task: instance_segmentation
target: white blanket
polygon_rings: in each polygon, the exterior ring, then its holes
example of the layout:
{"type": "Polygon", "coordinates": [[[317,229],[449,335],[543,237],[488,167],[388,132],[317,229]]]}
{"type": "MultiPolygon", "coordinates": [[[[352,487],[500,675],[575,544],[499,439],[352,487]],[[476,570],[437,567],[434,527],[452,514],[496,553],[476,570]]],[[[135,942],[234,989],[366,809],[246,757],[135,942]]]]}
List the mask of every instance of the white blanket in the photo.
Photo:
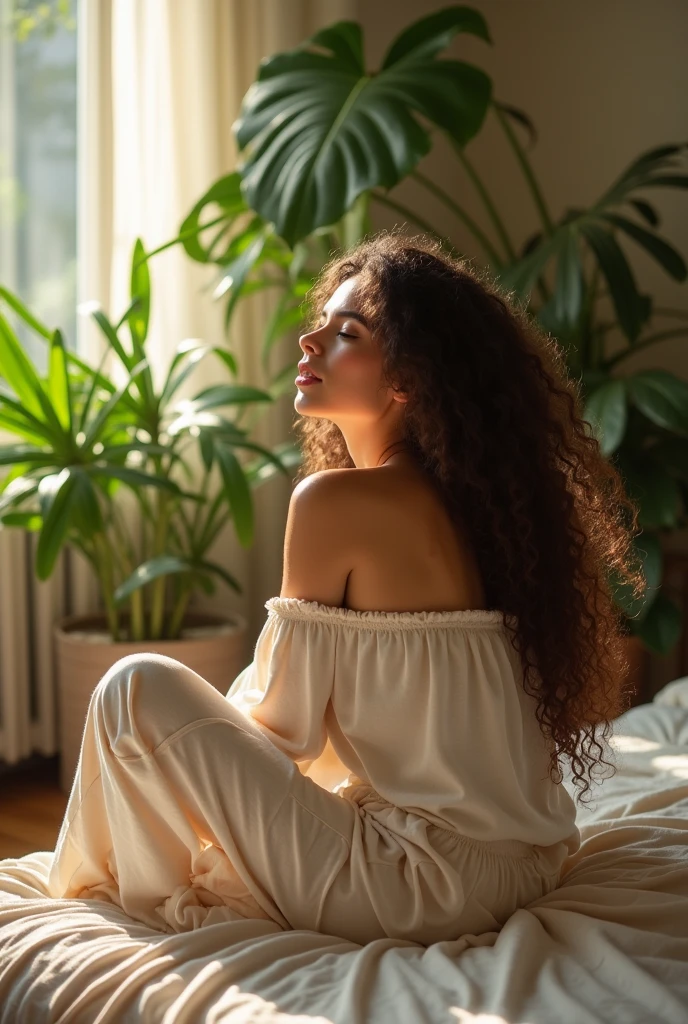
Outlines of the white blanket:
{"type": "Polygon", "coordinates": [[[267,921],[228,922],[173,935],[152,931],[107,902],[46,899],[46,880],[53,853],[46,851],[0,862],[0,1024],[56,1024],[250,1022],[304,1024],[464,1024],[598,1024],[688,1024],[688,680],[688,676],[665,687],[652,704],[631,709],[613,724],[619,771],[594,789],[593,805],[578,813],[583,842],[558,890],[514,914],[500,931],[425,946],[387,938],[363,946],[311,931],[284,932],[267,921]]]}

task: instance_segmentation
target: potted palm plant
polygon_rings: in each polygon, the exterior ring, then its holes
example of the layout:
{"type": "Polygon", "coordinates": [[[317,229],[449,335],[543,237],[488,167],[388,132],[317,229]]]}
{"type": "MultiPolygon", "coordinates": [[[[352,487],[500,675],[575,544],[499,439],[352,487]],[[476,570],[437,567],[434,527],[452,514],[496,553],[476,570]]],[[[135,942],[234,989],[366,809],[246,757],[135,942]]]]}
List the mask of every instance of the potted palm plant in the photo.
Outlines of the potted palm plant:
{"type": "Polygon", "coordinates": [[[89,562],[97,580],[103,610],[87,616],[65,617],[55,624],[62,789],[71,788],[90,696],[98,680],[116,660],[129,653],[152,650],[181,660],[225,693],[245,662],[246,621],[242,615],[203,615],[190,611],[188,601],[197,587],[213,594],[218,577],[240,594],[242,589],[235,577],[207,556],[210,546],[230,518],[243,548],[253,543],[252,488],[299,461],[298,451],[286,444],[273,451],[252,442],[239,421],[242,407],[273,401],[267,392],[235,383],[236,360],[229,350],[189,338],[178,345],[159,393],[155,391],[145,350],[150,308],[150,280],[142,242],[137,239],[132,260],[131,303],[116,324],[96,305],[89,310],[107,341],[101,366],[94,368],[65,346],[60,330],[48,330],[9,289],[0,288],[0,303],[49,346],[47,376],[43,378],[26,354],[8,319],[0,314],[0,430],[17,436],[16,443],[0,446],[0,465],[10,468],[0,483],[0,526],[38,532],[35,571],[39,580],[49,579],[61,549],[70,544],[89,562]],[[191,399],[179,400],[177,392],[201,360],[212,354],[231,379],[204,389],[191,399]],[[118,387],[102,373],[103,362],[113,352],[124,369],[125,381],[118,387]],[[258,453],[252,461],[243,463],[236,457],[238,448],[258,453]],[[127,514],[126,497],[134,500],[135,515],[127,514]],[[189,450],[200,454],[195,466],[189,465],[189,450]],[[193,479],[198,465],[203,475],[197,486],[193,479]]]}
{"type": "MultiPolygon", "coordinates": [[[[688,382],[662,368],[623,373],[627,358],[668,338],[688,335],[688,310],[664,308],[639,288],[620,240],[634,242],[676,281],[686,281],[686,263],[679,252],[656,232],[660,216],[640,190],[687,187],[686,143],[667,144],[642,153],[589,208],[569,207],[557,218],[551,212],[516,129],[526,128],[535,139],[533,124],[524,112],[492,97],[492,80],[478,67],[438,56],[459,32],[492,42],[481,12],[454,4],[410,24],[391,43],[377,71],[366,70],[360,24],[345,20],[322,29],[295,49],[263,59],[233,128],[243,160],[238,170],[219,179],[199,198],[168,245],[182,244],[190,258],[218,268],[214,297],[226,301],[225,326],[230,333],[232,313],[241,297],[269,287],[281,293],[261,346],[264,368],[277,340],[301,320],[301,301],[325,259],[371,232],[370,205],[393,210],[458,254],[449,237],[387,193],[407,177],[442,201],[448,215],[468,229],[477,246],[467,257],[483,261],[497,279],[564,348],[571,376],[579,382],[589,423],[604,452],[616,463],[638,508],[642,534],[635,542],[649,586],[638,601],[610,580],[628,629],[629,661],[634,664],[650,650],[665,656],[677,644],[683,625],[683,611],[663,581],[662,539],[688,525],[688,382]],[[495,117],[530,191],[541,225],[532,236],[516,244],[468,151],[489,114],[495,117]],[[434,129],[444,136],[485,208],[494,237],[480,227],[460,202],[416,168],[431,148],[434,129]],[[616,335],[622,346],[612,354],[609,343],[616,335]],[[413,115],[422,114],[430,131],[413,115]]],[[[292,384],[292,366],[276,369],[269,388],[275,396],[292,384]]]]}

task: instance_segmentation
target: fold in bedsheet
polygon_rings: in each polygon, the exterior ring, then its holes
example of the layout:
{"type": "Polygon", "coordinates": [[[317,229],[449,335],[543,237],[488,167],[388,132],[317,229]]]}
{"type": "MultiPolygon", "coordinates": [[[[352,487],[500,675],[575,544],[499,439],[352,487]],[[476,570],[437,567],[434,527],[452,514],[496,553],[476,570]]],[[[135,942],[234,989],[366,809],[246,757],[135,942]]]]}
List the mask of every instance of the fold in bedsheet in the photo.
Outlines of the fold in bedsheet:
{"type": "Polygon", "coordinates": [[[45,851],[0,862],[0,1024],[93,1024],[143,1022],[253,1021],[322,1024],[440,1024],[479,1020],[481,1024],[595,1024],[599,1022],[684,1024],[688,1019],[688,677],[668,685],[652,704],[632,709],[615,722],[613,745],[619,753],[619,771],[595,788],[592,806],[578,810],[582,843],[558,889],[513,914],[500,931],[422,946],[405,940],[380,939],[363,946],[312,931],[284,931],[270,920],[213,921],[211,914],[193,932],[167,935],[132,920],[108,902],[48,899],[46,885],[53,854],[45,851]]]}

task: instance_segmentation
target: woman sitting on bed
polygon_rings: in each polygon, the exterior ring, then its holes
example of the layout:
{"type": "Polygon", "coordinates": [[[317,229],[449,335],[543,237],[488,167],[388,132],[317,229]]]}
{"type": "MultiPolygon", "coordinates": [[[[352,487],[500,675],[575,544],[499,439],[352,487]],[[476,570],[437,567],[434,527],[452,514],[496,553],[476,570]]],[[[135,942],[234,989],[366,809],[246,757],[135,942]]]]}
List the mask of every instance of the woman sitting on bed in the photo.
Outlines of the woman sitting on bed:
{"type": "Polygon", "coordinates": [[[51,895],[111,900],[132,917],[164,931],[182,931],[223,920],[261,919],[283,929],[312,929],[362,943],[387,936],[425,944],[500,928],[512,913],[558,886],[567,857],[579,847],[575,802],[562,780],[567,769],[582,800],[603,757],[609,722],[625,709],[623,629],[610,592],[610,576],[641,594],[644,577],[629,558],[637,511],[582,417],[578,387],[568,378],[559,347],[487,279],[428,239],[384,231],[327,264],[312,290],[295,401],[304,464],[288,510],[281,593],[265,602],[268,614],[250,663],[232,683],[226,697],[181,662],[154,653],[124,656],[100,679],[91,699],[77,771],[50,872],[51,895]],[[328,745],[344,767],[338,786],[324,786],[303,774],[328,745]]]}

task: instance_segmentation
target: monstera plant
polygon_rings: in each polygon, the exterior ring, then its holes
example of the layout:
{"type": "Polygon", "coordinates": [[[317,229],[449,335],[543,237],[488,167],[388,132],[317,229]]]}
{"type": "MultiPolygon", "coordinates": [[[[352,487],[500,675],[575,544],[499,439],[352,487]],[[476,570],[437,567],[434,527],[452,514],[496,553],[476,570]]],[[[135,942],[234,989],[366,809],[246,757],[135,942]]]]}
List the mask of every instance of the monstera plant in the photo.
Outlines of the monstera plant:
{"type": "Polygon", "coordinates": [[[371,207],[388,208],[440,239],[449,252],[483,261],[504,288],[564,347],[571,376],[579,381],[588,421],[608,456],[615,461],[639,507],[642,533],[637,542],[649,585],[643,598],[637,603],[612,579],[618,604],[627,618],[628,630],[656,652],[667,654],[681,633],[681,610],[661,583],[663,571],[660,535],[688,524],[688,383],[664,369],[623,373],[625,359],[668,338],[688,334],[688,311],[659,307],[638,285],[621,241],[634,243],[676,281],[686,281],[685,259],[657,232],[659,213],[638,191],[656,188],[686,188],[685,141],[657,147],[640,155],[589,208],[569,207],[557,217],[552,215],[517,131],[525,129],[534,140],[534,125],[524,112],[494,98],[491,79],[481,68],[439,56],[456,36],[465,32],[491,44],[487,23],[479,11],[454,4],[408,26],[390,45],[378,71],[366,70],[361,26],[354,21],[340,21],[307,38],[298,48],[263,59],[233,128],[242,159],[237,170],[214,183],[183,220],[178,235],[160,248],[182,243],[190,258],[218,269],[213,296],[226,301],[225,324],[231,345],[231,318],[239,299],[266,288],[278,291],[277,305],[263,337],[261,356],[273,397],[292,387],[294,365],[271,369],[269,356],[279,338],[302,322],[304,297],[326,258],[372,232],[371,207]],[[514,242],[468,150],[490,114],[496,120],[531,194],[540,223],[538,230],[519,244],[514,242]],[[475,240],[475,250],[459,254],[449,237],[388,193],[408,177],[439,200],[475,240]],[[447,139],[466,180],[451,195],[418,169],[419,161],[430,152],[435,131],[447,139]],[[466,188],[475,189],[492,227],[494,240],[470,217],[461,200],[466,188]],[[621,351],[607,351],[614,331],[622,337],[621,351]]]}

